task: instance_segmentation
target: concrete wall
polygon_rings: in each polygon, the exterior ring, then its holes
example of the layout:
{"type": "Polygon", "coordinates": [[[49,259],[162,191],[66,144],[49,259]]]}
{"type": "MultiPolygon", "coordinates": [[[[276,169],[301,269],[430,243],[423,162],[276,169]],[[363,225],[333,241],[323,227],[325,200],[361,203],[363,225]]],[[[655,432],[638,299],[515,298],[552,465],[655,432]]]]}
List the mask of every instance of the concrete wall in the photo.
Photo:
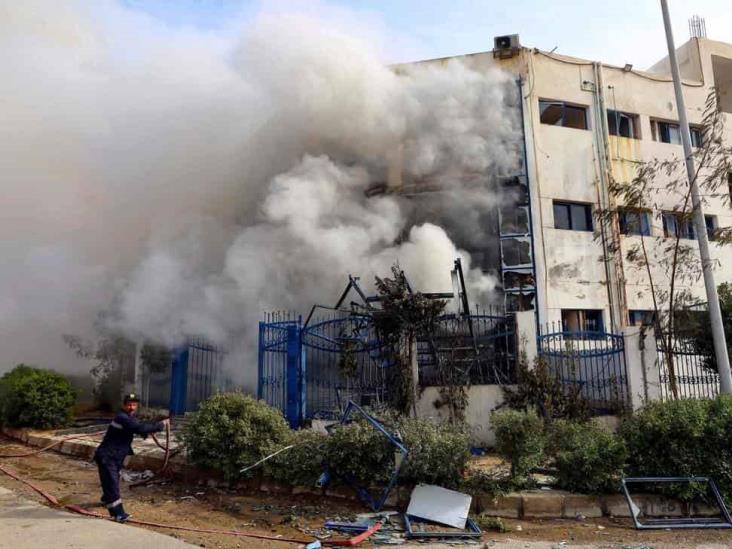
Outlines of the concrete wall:
{"type": "MultiPolygon", "coordinates": [[[[471,431],[471,443],[483,447],[494,446],[495,440],[490,424],[490,413],[503,402],[503,393],[501,387],[497,385],[477,385],[468,388],[468,399],[469,403],[465,413],[467,422],[471,431]]],[[[417,405],[417,416],[424,417],[445,421],[449,417],[447,410],[443,407],[438,409],[433,404],[440,399],[439,388],[435,387],[427,387],[421,392],[417,405]]]]}

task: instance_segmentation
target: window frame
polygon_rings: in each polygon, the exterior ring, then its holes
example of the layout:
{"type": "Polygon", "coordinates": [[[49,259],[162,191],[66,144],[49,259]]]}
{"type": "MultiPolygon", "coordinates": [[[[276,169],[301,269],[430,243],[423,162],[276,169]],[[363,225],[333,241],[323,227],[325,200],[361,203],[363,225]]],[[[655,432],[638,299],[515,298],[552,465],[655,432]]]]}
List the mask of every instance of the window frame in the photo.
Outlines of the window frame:
{"type": "Polygon", "coordinates": [[[707,235],[708,241],[713,241],[717,240],[718,219],[716,215],[708,214],[704,215],[705,224],[707,235]]]}
{"type": "Polygon", "coordinates": [[[651,309],[628,309],[628,320],[629,326],[651,326],[655,324],[655,311],[651,309]],[[641,322],[636,322],[637,319],[641,322]]]}
{"type": "Polygon", "coordinates": [[[621,234],[629,236],[651,236],[651,215],[649,211],[642,209],[624,208],[618,208],[618,221],[621,234]],[[628,225],[627,220],[624,222],[623,218],[631,214],[638,215],[638,232],[629,232],[627,229],[628,225]]]}
{"type": "Polygon", "coordinates": [[[539,98],[539,119],[541,124],[557,127],[561,127],[586,131],[590,130],[589,106],[565,101],[539,98]],[[560,123],[556,124],[549,123],[542,120],[543,111],[542,108],[542,104],[561,106],[561,114],[559,119],[560,123]],[[583,114],[584,123],[584,127],[579,127],[567,125],[564,122],[566,118],[565,110],[566,108],[581,110],[583,114]]]}
{"type": "Polygon", "coordinates": [[[594,232],[593,208],[591,203],[577,202],[561,200],[553,200],[554,228],[560,230],[566,230],[582,232],[594,232]],[[580,229],[573,226],[572,207],[581,207],[584,209],[585,221],[589,228],[580,229]],[[558,227],[557,222],[556,207],[563,207],[567,208],[567,212],[568,227],[558,227]]]}
{"type": "Polygon", "coordinates": [[[566,334],[593,333],[605,333],[604,314],[603,309],[560,309],[562,332],[566,334]],[[567,320],[565,318],[565,314],[570,314],[573,313],[577,315],[577,323],[580,329],[577,330],[569,329],[567,320]],[[593,320],[596,324],[595,329],[589,329],[588,322],[589,324],[588,312],[595,316],[593,320]]]}
{"type": "Polygon", "coordinates": [[[662,222],[664,237],[667,238],[677,238],[680,228],[684,230],[680,236],[681,239],[694,240],[696,239],[696,229],[693,222],[693,219],[682,219],[683,215],[677,212],[672,212],[664,211],[662,214],[662,222]],[[674,230],[673,234],[670,234],[667,219],[673,219],[674,225],[674,230]]]}
{"type": "Polygon", "coordinates": [[[611,109],[606,109],[606,115],[608,126],[608,133],[613,136],[639,140],[641,139],[640,125],[639,120],[639,115],[637,114],[611,109]],[[627,136],[620,134],[618,131],[622,117],[627,118],[629,122],[630,131],[631,135],[627,136]],[[610,121],[613,117],[615,119],[615,128],[617,133],[612,133],[610,121]]]}
{"type": "MultiPolygon", "coordinates": [[[[681,135],[680,122],[655,118],[651,117],[650,120],[652,140],[656,142],[675,145],[683,145],[683,141],[681,135]],[[670,128],[673,127],[678,134],[678,142],[672,141],[665,141],[661,139],[661,125],[664,125],[670,128]]],[[[703,127],[695,124],[689,124],[691,145],[695,148],[699,148],[703,146],[703,127]]]]}

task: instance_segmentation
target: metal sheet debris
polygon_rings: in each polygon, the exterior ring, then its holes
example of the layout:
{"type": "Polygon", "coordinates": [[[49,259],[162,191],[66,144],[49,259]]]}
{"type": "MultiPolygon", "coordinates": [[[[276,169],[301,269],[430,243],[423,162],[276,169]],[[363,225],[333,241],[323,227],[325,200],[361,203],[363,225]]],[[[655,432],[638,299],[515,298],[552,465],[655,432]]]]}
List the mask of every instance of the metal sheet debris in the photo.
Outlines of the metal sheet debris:
{"type": "Polygon", "coordinates": [[[410,516],[461,529],[465,529],[472,500],[472,496],[434,485],[417,485],[413,490],[406,514],[410,516]]]}

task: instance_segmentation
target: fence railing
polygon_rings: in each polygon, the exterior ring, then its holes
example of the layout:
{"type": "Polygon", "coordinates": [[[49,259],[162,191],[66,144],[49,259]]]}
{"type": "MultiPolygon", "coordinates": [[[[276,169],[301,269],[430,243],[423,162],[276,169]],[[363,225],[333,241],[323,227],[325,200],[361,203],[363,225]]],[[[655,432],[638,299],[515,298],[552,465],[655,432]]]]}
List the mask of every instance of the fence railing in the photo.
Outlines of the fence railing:
{"type": "MultiPolygon", "coordinates": [[[[292,425],[298,425],[303,418],[331,417],[339,415],[349,400],[362,404],[376,404],[387,400],[394,359],[394,350],[386,347],[380,342],[371,318],[365,315],[335,313],[329,317],[310,319],[307,326],[303,325],[300,317],[282,313],[268,316],[259,325],[258,397],[281,409],[292,425]]],[[[472,384],[514,383],[516,378],[515,326],[512,318],[483,315],[467,317],[445,317],[439,320],[433,334],[416,342],[420,385],[441,384],[442,378],[440,370],[445,367],[462,369],[472,384]]]]}
{"type": "Polygon", "coordinates": [[[624,336],[605,332],[575,332],[559,331],[538,335],[538,354],[565,387],[579,389],[579,393],[596,413],[614,412],[620,407],[627,407],[630,402],[629,395],[624,336]]]}
{"type": "Polygon", "coordinates": [[[656,341],[661,397],[665,400],[681,398],[713,398],[719,394],[720,380],[717,372],[713,354],[699,348],[692,334],[679,331],[672,334],[656,331],[656,341]]]}
{"type": "Polygon", "coordinates": [[[426,386],[437,386],[444,383],[444,369],[455,369],[464,374],[465,380],[473,385],[500,384],[511,384],[516,382],[516,358],[517,352],[515,322],[514,317],[483,314],[465,316],[446,316],[439,319],[433,334],[421,338],[417,341],[420,384],[426,386]]]}

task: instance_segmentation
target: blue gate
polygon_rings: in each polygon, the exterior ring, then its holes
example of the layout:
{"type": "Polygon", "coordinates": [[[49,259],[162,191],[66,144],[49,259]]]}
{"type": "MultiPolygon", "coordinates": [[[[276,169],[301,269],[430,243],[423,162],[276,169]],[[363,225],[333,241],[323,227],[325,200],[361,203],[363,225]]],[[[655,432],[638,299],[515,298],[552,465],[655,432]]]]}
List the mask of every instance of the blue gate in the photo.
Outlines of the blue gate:
{"type": "Polygon", "coordinates": [[[578,388],[582,397],[587,400],[593,410],[598,413],[612,412],[629,404],[628,380],[624,348],[624,336],[605,332],[574,332],[564,331],[544,334],[538,336],[538,349],[539,355],[564,386],[578,388]]]}
{"type": "MultiPolygon", "coordinates": [[[[285,313],[269,314],[259,325],[258,398],[281,410],[292,426],[299,426],[303,419],[338,417],[350,400],[362,405],[371,405],[385,402],[388,397],[389,356],[378,339],[370,316],[354,314],[339,314],[315,320],[304,326],[300,317],[285,313]]],[[[417,341],[417,355],[421,385],[439,385],[439,365],[465,370],[469,382],[475,384],[515,383],[515,329],[512,317],[484,315],[441,317],[432,337],[417,341]]]]}
{"type": "Polygon", "coordinates": [[[223,349],[201,338],[191,338],[185,343],[172,351],[170,398],[169,408],[172,415],[181,415],[188,411],[195,411],[201,402],[219,390],[223,382],[223,364],[226,354],[223,349]]]}

